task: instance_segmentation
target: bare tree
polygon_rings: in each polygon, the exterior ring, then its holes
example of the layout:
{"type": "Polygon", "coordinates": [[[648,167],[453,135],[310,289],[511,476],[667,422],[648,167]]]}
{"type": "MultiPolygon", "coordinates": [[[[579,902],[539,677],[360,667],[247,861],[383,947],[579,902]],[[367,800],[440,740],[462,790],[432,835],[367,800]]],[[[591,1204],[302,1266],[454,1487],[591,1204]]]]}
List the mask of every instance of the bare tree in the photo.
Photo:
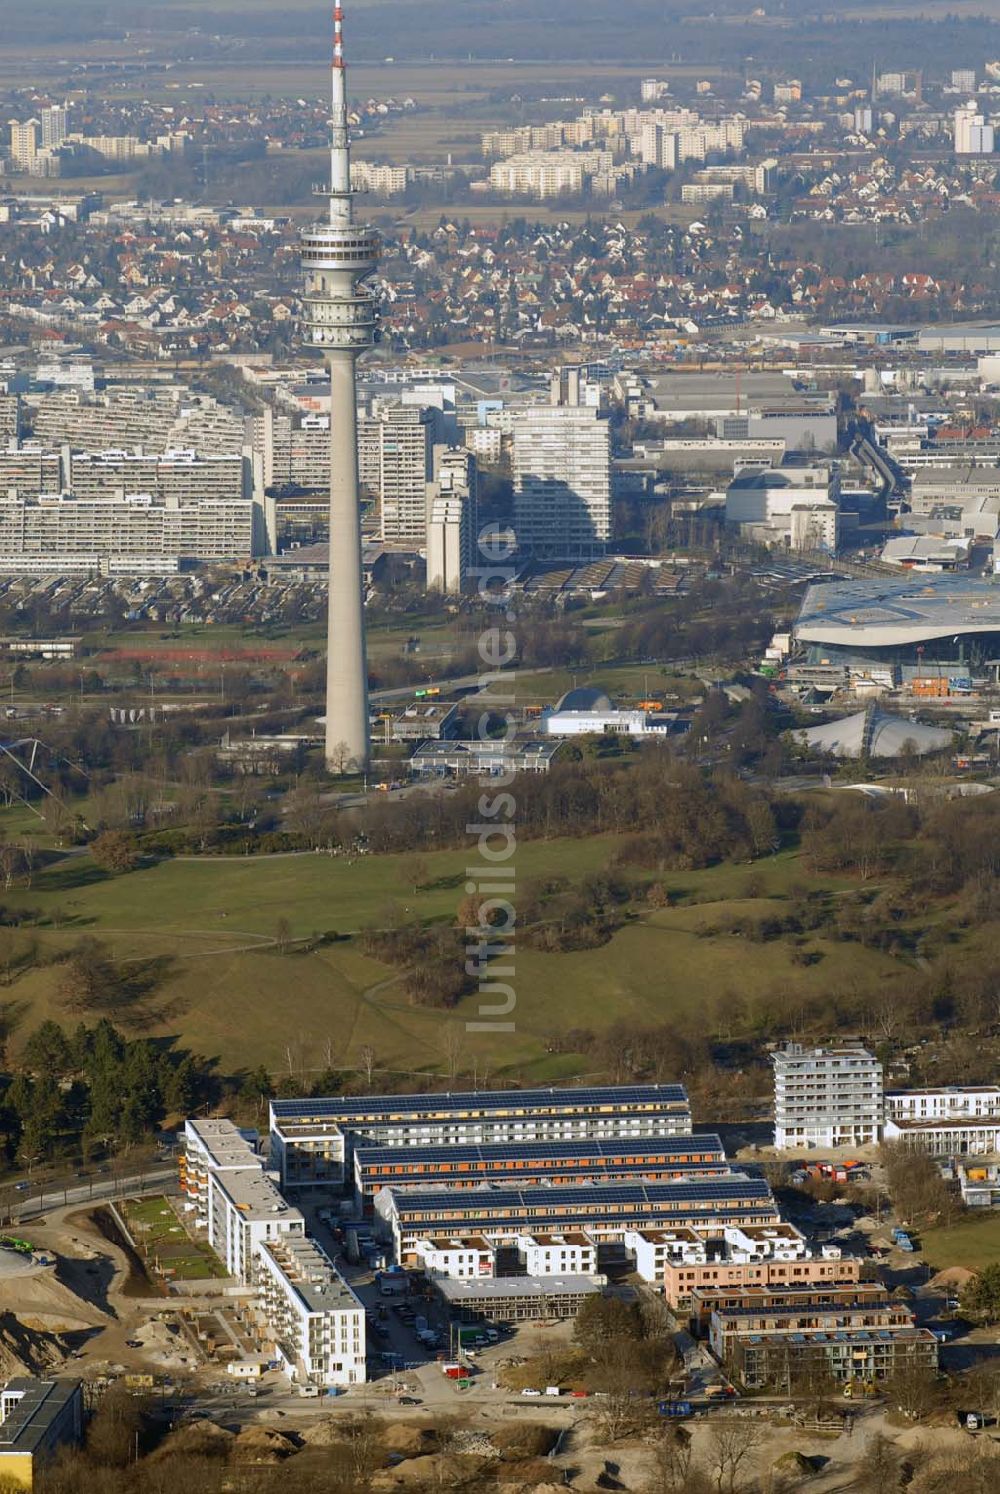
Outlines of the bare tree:
{"type": "Polygon", "coordinates": [[[375,1049],[369,1044],[363,1044],[357,1053],[360,1065],[365,1075],[366,1083],[370,1090],[373,1079],[373,1074],[377,1055],[375,1049]]]}
{"type": "Polygon", "coordinates": [[[682,1425],[668,1423],[654,1446],[652,1460],[652,1477],[649,1487],[652,1494],[671,1494],[675,1491],[690,1491],[693,1471],[692,1464],[692,1441],[690,1432],[682,1425]]]}
{"type": "Polygon", "coordinates": [[[461,1060],[464,1052],[464,1033],[461,1025],[454,1022],[448,1022],[445,1026],[442,1036],[442,1049],[447,1068],[448,1079],[453,1082],[460,1071],[461,1060]]]}
{"type": "Polygon", "coordinates": [[[735,1494],[741,1485],[743,1474],[760,1444],[762,1430],[749,1419],[727,1416],[714,1420],[709,1430],[708,1449],[709,1464],[720,1494],[735,1494]]]}
{"type": "Polygon", "coordinates": [[[929,1414],[935,1402],[935,1378],[933,1370],[929,1366],[914,1359],[901,1363],[887,1382],[886,1391],[891,1403],[909,1420],[920,1421],[929,1414]]]}
{"type": "Polygon", "coordinates": [[[331,771],[337,776],[342,776],[348,771],[352,764],[352,756],[350,748],[346,741],[339,741],[333,747],[328,761],[331,771]]]}
{"type": "Polygon", "coordinates": [[[863,1494],[885,1494],[900,1487],[901,1468],[899,1455],[892,1441],[881,1433],[875,1432],[868,1440],[864,1452],[857,1465],[855,1487],[863,1494]]]}

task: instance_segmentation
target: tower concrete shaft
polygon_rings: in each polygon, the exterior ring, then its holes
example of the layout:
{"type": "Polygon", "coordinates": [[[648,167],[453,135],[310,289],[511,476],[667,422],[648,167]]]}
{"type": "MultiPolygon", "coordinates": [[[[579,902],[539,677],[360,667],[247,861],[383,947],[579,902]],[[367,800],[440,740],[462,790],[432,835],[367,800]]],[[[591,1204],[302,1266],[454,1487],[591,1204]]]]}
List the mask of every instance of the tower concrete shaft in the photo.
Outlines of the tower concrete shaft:
{"type": "Polygon", "coordinates": [[[331,469],[330,473],[328,618],[325,753],[328,766],[342,773],[346,768],[365,769],[369,756],[369,721],[364,626],[357,449],[356,359],[375,339],[376,312],[373,294],[362,282],[377,268],[380,245],[375,228],[353,223],[345,74],[342,35],[342,9],[334,9],[334,48],[332,69],[331,166],[328,219],[302,231],[301,258],[306,281],[304,312],[308,344],[324,352],[330,372],[331,469]]]}

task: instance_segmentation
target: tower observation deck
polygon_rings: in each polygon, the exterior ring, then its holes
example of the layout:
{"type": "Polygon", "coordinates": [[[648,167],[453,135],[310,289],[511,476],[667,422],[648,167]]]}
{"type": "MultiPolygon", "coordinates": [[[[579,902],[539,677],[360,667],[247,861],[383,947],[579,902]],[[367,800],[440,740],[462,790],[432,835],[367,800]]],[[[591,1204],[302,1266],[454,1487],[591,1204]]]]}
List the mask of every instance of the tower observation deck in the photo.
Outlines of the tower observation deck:
{"type": "Polygon", "coordinates": [[[374,227],[354,223],[342,27],[343,13],[339,4],[334,11],[334,43],[332,67],[331,164],[328,219],[306,227],[300,238],[300,256],[305,279],[304,316],[306,343],[324,354],[330,371],[331,458],[329,528],[329,576],[325,751],[328,766],[338,771],[365,769],[369,756],[368,692],[365,650],[357,448],[356,359],[374,342],[377,317],[374,294],[363,282],[377,267],[381,242],[374,227]]]}

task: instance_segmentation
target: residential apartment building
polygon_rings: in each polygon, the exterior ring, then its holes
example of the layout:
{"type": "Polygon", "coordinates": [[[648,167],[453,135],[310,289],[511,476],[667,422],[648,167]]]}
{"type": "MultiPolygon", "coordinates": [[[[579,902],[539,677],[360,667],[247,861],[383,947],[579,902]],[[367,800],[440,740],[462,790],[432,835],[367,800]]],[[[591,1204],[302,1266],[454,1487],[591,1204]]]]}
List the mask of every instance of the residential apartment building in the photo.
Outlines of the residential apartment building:
{"type": "Polygon", "coordinates": [[[478,473],[476,457],[468,448],[435,444],[433,448],[433,480],[427,490],[426,571],[428,590],[437,590],[446,595],[459,595],[465,589],[477,557],[478,517],[477,493],[478,473]]]}
{"type": "Polygon", "coordinates": [[[428,591],[435,591],[447,596],[458,596],[466,589],[473,555],[473,535],[469,501],[460,495],[438,495],[430,500],[426,534],[426,583],[428,591]]]}
{"type": "Polygon", "coordinates": [[[681,1176],[726,1175],[729,1168],[719,1136],[702,1135],[653,1138],[588,1138],[489,1145],[461,1145],[401,1148],[397,1146],[359,1147],[354,1152],[355,1197],[367,1205],[381,1187],[442,1185],[471,1188],[502,1184],[533,1186],[622,1181],[639,1176],[655,1181],[681,1176]]]}
{"type": "Polygon", "coordinates": [[[912,1314],[898,1308],[880,1309],[863,1305],[858,1311],[838,1307],[829,1312],[801,1308],[792,1313],[712,1312],[710,1340],[722,1348],[727,1371],[748,1390],[769,1387],[787,1395],[800,1382],[820,1374],[843,1384],[875,1385],[906,1369],[936,1370],[938,1355],[938,1341],[930,1330],[913,1326],[912,1314]],[[793,1326],[801,1321],[819,1326],[793,1326]]]}
{"type": "Polygon", "coordinates": [[[74,557],[86,557],[85,568],[113,569],[115,559],[141,559],[150,563],[140,569],[167,572],[177,568],[177,561],[241,560],[265,553],[268,545],[265,507],[250,500],[212,500],[182,505],[142,496],[78,499],[71,496],[42,496],[31,498],[0,492],[0,571],[21,569],[21,560],[57,561],[57,569],[74,557]]]}
{"type": "Polygon", "coordinates": [[[543,200],[562,195],[579,195],[589,174],[586,168],[589,163],[581,153],[570,151],[552,151],[526,151],[495,162],[490,169],[490,185],[494,191],[507,195],[530,196],[543,200]]]}
{"type": "Polygon", "coordinates": [[[384,1188],[375,1196],[374,1209],[377,1231],[392,1244],[396,1260],[405,1266],[413,1261],[416,1240],[430,1234],[479,1233],[493,1245],[512,1244],[524,1233],[563,1233],[584,1230],[597,1241],[622,1240],[627,1230],[674,1226],[715,1233],[727,1225],[775,1225],[781,1221],[766,1181],[735,1173],[725,1177],[674,1180],[660,1183],[629,1182],[590,1187],[497,1188],[481,1190],[446,1188],[431,1190],[384,1188]]]}
{"type": "Polygon", "coordinates": [[[416,1264],[429,1278],[448,1277],[454,1279],[469,1279],[494,1276],[495,1272],[495,1250],[482,1236],[469,1235],[457,1237],[429,1237],[415,1241],[414,1250],[416,1264]]]}
{"type": "Polygon", "coordinates": [[[949,1086],[931,1090],[889,1091],[885,1093],[884,1139],[907,1145],[939,1157],[982,1156],[1000,1151],[1000,1088],[993,1086],[949,1086]]]}
{"type": "Polygon", "coordinates": [[[787,1255],[781,1252],[751,1259],[735,1259],[724,1250],[717,1255],[707,1254],[703,1261],[694,1260],[693,1252],[687,1257],[672,1257],[665,1260],[661,1275],[666,1301],[675,1308],[682,1309],[689,1304],[695,1291],[712,1289],[739,1290],[757,1286],[775,1288],[842,1283],[860,1280],[861,1259],[843,1256],[839,1246],[824,1245],[817,1251],[803,1250],[801,1254],[787,1255]]]}
{"type": "Polygon", "coordinates": [[[977,110],[974,103],[969,103],[954,112],[954,142],[955,154],[959,156],[981,156],[993,154],[994,149],[994,129],[977,110]]]}
{"type": "Polygon", "coordinates": [[[40,125],[38,119],[32,118],[25,122],[9,121],[10,144],[9,156],[13,168],[31,174],[34,170],[39,144],[40,125]]]}
{"type": "Polygon", "coordinates": [[[422,550],[426,544],[428,484],[432,477],[432,429],[430,412],[416,405],[376,402],[377,408],[370,414],[361,415],[358,422],[359,480],[378,500],[381,538],[384,545],[407,550],[422,550]]]}
{"type": "Polygon", "coordinates": [[[253,1282],[255,1258],[261,1245],[285,1235],[305,1237],[305,1221],[300,1211],[288,1205],[272,1177],[265,1170],[264,1161],[232,1123],[224,1120],[187,1120],[184,1130],[184,1152],[180,1165],[182,1195],[197,1227],[205,1229],[210,1246],[231,1275],[247,1286],[253,1282]]]}
{"type": "Polygon", "coordinates": [[[519,1260],[527,1276],[533,1278],[573,1275],[593,1275],[597,1269],[597,1243],[585,1230],[565,1233],[519,1235],[514,1242],[519,1260]]]}
{"type": "Polygon", "coordinates": [[[885,1119],[897,1124],[948,1121],[966,1121],[993,1117],[1000,1118],[1000,1086],[992,1085],[974,1086],[943,1086],[938,1088],[911,1090],[886,1090],[884,1096],[885,1119]]]}
{"type": "MultiPolygon", "coordinates": [[[[763,1285],[706,1285],[692,1288],[684,1304],[689,1314],[691,1333],[697,1337],[707,1336],[713,1312],[717,1309],[757,1311],[818,1308],[828,1311],[841,1304],[853,1307],[865,1304],[884,1306],[892,1301],[890,1291],[880,1282],[862,1282],[857,1275],[846,1272],[838,1278],[814,1283],[799,1283],[763,1285]]],[[[860,1260],[853,1260],[854,1267],[860,1268],[860,1260]]]]}
{"type": "Polygon", "coordinates": [[[611,535],[610,439],[608,425],[594,408],[583,406],[540,406],[527,409],[515,424],[513,444],[514,490],[514,525],[521,554],[561,560],[591,560],[603,555],[611,535]]]}
{"type": "Polygon", "coordinates": [[[283,1186],[342,1185],[353,1176],[353,1153],[357,1146],[425,1147],[504,1145],[586,1138],[641,1138],[691,1135],[690,1105],[683,1085],[651,1085],[483,1091],[436,1094],[272,1100],[270,1106],[270,1159],[280,1174],[283,1186]]]}
{"type": "Polygon", "coordinates": [[[249,449],[239,454],[200,455],[191,449],[147,456],[121,451],[87,452],[74,451],[63,456],[64,476],[63,487],[76,498],[85,499],[141,495],[177,505],[197,504],[207,501],[235,502],[250,497],[253,489],[253,467],[249,449]]]}
{"type": "Polygon", "coordinates": [[[58,452],[47,450],[33,443],[22,445],[12,444],[5,450],[0,450],[0,495],[15,492],[26,497],[42,494],[59,494],[63,487],[61,459],[58,452]]]}
{"type": "Polygon", "coordinates": [[[43,149],[53,149],[61,144],[69,132],[69,110],[67,105],[44,108],[39,112],[41,145],[43,149]]]}
{"type": "Polygon", "coordinates": [[[881,1063],[860,1044],[833,1048],[808,1048],[791,1042],[771,1055],[774,1068],[775,1142],[776,1148],[862,1146],[877,1143],[882,1135],[883,1114],[883,1076],[881,1063]]]}
{"type": "Polygon", "coordinates": [[[257,1291],[256,1311],[265,1334],[272,1340],[279,1363],[294,1382],[328,1388],[364,1384],[366,1377],[366,1324],[364,1306],[318,1245],[310,1239],[283,1234],[277,1238],[263,1241],[257,1253],[254,1280],[257,1291]]]}

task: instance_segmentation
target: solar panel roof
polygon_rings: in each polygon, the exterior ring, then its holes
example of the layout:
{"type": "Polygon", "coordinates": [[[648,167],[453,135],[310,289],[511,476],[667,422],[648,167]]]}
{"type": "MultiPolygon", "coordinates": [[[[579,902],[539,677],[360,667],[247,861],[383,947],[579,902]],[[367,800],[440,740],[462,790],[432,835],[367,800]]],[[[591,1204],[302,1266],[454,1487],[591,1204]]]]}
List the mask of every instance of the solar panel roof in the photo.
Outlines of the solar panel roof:
{"type": "Polygon", "coordinates": [[[724,1160],[725,1152],[717,1134],[659,1138],[584,1138],[577,1140],[530,1141],[523,1144],[506,1143],[479,1145],[458,1145],[394,1147],[362,1146],[355,1151],[355,1158],[361,1166],[432,1164],[444,1160],[457,1164],[467,1162],[500,1163],[512,1160],[555,1161],[567,1158],[592,1158],[596,1160],[639,1155],[643,1153],[686,1156],[693,1151],[709,1152],[724,1160]]]}
{"type": "Polygon", "coordinates": [[[690,1202],[731,1199],[770,1199],[771,1191],[766,1180],[735,1174],[728,1177],[709,1177],[695,1183],[683,1180],[648,1183],[625,1183],[590,1186],[577,1184],[562,1188],[538,1187],[519,1189],[497,1189],[490,1187],[478,1191],[453,1187],[434,1190],[407,1189],[399,1194],[399,1205],[409,1211],[458,1208],[470,1209],[478,1202],[485,1205],[492,1200],[510,1207],[520,1204],[527,1208],[565,1204],[588,1207],[604,1204],[690,1202]]]}
{"type": "Polygon", "coordinates": [[[681,1084],[610,1086],[587,1088],[546,1088],[519,1090],[456,1092],[356,1097],[338,1096],[308,1099],[275,1099],[271,1101],[272,1114],[276,1119],[320,1118],[336,1120],[340,1116],[381,1114],[398,1115],[409,1111],[421,1114],[431,1110],[439,1112],[453,1110],[487,1110],[536,1105],[540,1107],[615,1104],[687,1103],[687,1092],[681,1084]]]}

